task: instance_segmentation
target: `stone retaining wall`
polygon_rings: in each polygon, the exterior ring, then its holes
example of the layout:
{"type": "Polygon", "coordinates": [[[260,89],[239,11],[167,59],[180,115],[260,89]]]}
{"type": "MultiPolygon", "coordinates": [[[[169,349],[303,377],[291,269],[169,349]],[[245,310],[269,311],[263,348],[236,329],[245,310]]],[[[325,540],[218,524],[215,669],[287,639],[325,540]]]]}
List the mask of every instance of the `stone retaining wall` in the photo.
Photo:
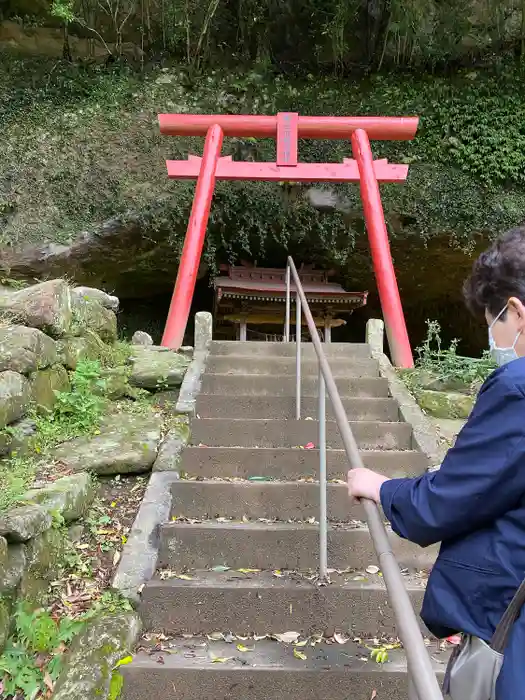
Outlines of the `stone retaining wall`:
{"type": "Polygon", "coordinates": [[[95,496],[95,486],[89,474],[83,473],[61,478],[46,486],[26,493],[25,504],[19,505],[0,515],[0,654],[9,635],[13,610],[17,600],[24,600],[32,609],[45,605],[50,583],[56,579],[60,571],[69,543],[58,523],[72,524],[86,513],[95,496]]]}
{"type": "MultiPolygon", "coordinates": [[[[121,405],[111,403],[96,433],[79,436],[57,446],[47,456],[48,462],[62,465],[67,476],[47,478],[43,476],[8,510],[0,513],[0,654],[10,632],[14,607],[19,598],[35,608],[45,605],[49,585],[58,575],[69,543],[64,530],[86,514],[97,493],[93,475],[109,475],[150,471],[160,456],[166,461],[164,442],[177,438],[177,429],[185,435],[188,429],[186,416],[166,426],[166,416],[178,411],[163,412],[150,405],[142,412],[126,412],[121,405]]],[[[117,315],[119,300],[97,289],[70,286],[65,280],[57,279],[16,290],[0,285],[0,460],[9,467],[13,459],[35,455],[36,414],[49,414],[57,400],[57,393],[70,390],[70,375],[81,361],[107,358],[117,342],[117,315]]],[[[137,344],[131,346],[129,361],[121,367],[102,362],[104,394],[108,399],[131,400],[152,393],[175,406],[181,384],[193,354],[193,348],[185,348],[180,353],[154,346],[150,337],[141,333],[134,340],[137,344]]]]}

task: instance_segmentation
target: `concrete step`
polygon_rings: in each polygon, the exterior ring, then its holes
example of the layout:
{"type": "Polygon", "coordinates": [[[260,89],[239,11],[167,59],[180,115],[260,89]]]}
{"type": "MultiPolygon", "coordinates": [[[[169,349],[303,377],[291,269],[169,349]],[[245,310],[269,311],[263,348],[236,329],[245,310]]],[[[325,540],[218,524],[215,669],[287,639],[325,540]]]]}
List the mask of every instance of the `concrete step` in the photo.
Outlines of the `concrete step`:
{"type": "MultiPolygon", "coordinates": [[[[319,517],[319,498],[320,488],[318,483],[276,481],[272,482],[230,481],[192,481],[180,480],[172,486],[172,516],[183,515],[195,518],[215,518],[219,516],[241,519],[246,516],[253,520],[261,518],[272,520],[306,520],[311,516],[319,517]]],[[[346,522],[365,519],[364,511],[361,505],[350,501],[346,484],[328,483],[327,488],[327,498],[328,516],[331,521],[346,522]]]]}
{"type": "MultiPolygon", "coordinates": [[[[296,358],[278,357],[240,357],[236,356],[216,357],[211,356],[206,363],[206,371],[210,373],[234,375],[289,375],[296,377],[296,358]]],[[[329,364],[334,375],[350,377],[379,377],[379,366],[377,360],[361,358],[359,359],[329,358],[329,364]]],[[[319,366],[316,359],[312,360],[302,357],[301,368],[302,376],[318,376],[319,366]]]]}
{"type": "MultiPolygon", "coordinates": [[[[211,356],[262,357],[296,357],[296,343],[244,341],[213,341],[210,350],[211,356]]],[[[371,358],[370,345],[354,343],[323,343],[323,349],[328,358],[371,358]]],[[[301,347],[302,354],[309,359],[316,359],[313,343],[303,343],[301,347]]]]}
{"type": "MultiPolygon", "coordinates": [[[[142,594],[140,609],[141,618],[146,629],[171,634],[209,634],[219,631],[229,631],[237,635],[248,635],[295,630],[303,635],[330,634],[330,630],[339,630],[352,637],[373,637],[379,629],[383,635],[396,636],[395,616],[389,602],[384,582],[380,576],[365,573],[331,574],[332,584],[321,587],[309,579],[313,575],[278,571],[279,578],[270,571],[245,574],[232,570],[224,573],[208,571],[189,571],[192,580],[181,580],[174,577],[167,580],[154,579],[147,584],[142,594]]],[[[406,586],[416,611],[420,610],[425,588],[425,577],[406,575],[406,586]]]]}
{"type": "MultiPolygon", "coordinates": [[[[288,375],[275,375],[271,376],[255,375],[244,375],[244,376],[205,373],[202,380],[201,394],[215,394],[237,396],[276,396],[295,397],[296,391],[296,381],[294,376],[288,375]]],[[[379,377],[356,378],[340,377],[334,375],[335,380],[340,396],[356,398],[363,397],[389,397],[389,388],[387,379],[379,377]]],[[[303,397],[318,397],[318,377],[303,377],[301,391],[303,397]]]]}
{"type": "MultiPolygon", "coordinates": [[[[318,422],[313,420],[251,420],[220,418],[222,419],[193,419],[191,427],[191,444],[218,447],[238,446],[243,447],[288,447],[303,446],[311,442],[318,445],[318,422]]],[[[360,449],[382,449],[389,450],[410,449],[412,445],[412,428],[410,424],[398,422],[352,421],[350,425],[360,449]]],[[[326,437],[327,447],[342,448],[342,441],[336,423],[332,421],[326,421],[326,437]]]]}
{"type": "MultiPolygon", "coordinates": [[[[179,570],[186,568],[199,569],[211,568],[217,565],[225,565],[232,568],[285,569],[313,569],[318,566],[319,534],[318,526],[301,523],[218,523],[213,520],[194,524],[168,523],[161,527],[160,536],[159,567],[179,570]]],[[[328,534],[328,567],[340,569],[352,568],[364,569],[376,560],[369,531],[365,526],[335,526],[331,525],[328,534]]],[[[431,567],[437,555],[437,547],[421,548],[390,533],[393,549],[400,567],[418,571],[431,567]]]]}
{"type": "MultiPolygon", "coordinates": [[[[187,447],[182,454],[180,470],[189,476],[198,478],[218,476],[245,479],[251,476],[264,476],[275,479],[291,480],[303,477],[316,477],[319,472],[319,450],[312,450],[281,448],[259,448],[187,447]]],[[[390,477],[414,476],[423,473],[428,468],[428,459],[423,453],[416,451],[386,451],[374,450],[360,452],[365,466],[390,477]]],[[[345,478],[349,467],[346,453],[342,450],[328,450],[327,455],[327,468],[328,478],[345,478]]]]}
{"type": "MultiPolygon", "coordinates": [[[[290,396],[273,397],[241,396],[214,395],[199,395],[196,404],[196,413],[201,418],[217,418],[226,416],[233,419],[238,418],[282,419],[287,418],[295,418],[295,398],[290,396]]],[[[399,408],[397,402],[390,398],[345,398],[343,402],[348,420],[364,420],[399,421],[399,408]]],[[[317,416],[318,404],[317,398],[306,397],[302,398],[302,415],[313,417],[317,416]]],[[[332,404],[327,400],[326,408],[327,418],[333,418],[332,404]]]]}
{"type": "MultiPolygon", "coordinates": [[[[159,698],[177,698],[181,700],[263,700],[283,698],[306,700],[407,700],[407,673],[406,660],[403,650],[393,649],[386,664],[377,664],[370,659],[370,650],[363,644],[351,642],[342,645],[322,643],[297,649],[307,658],[294,656],[295,647],[272,641],[241,642],[253,651],[243,653],[237,650],[237,643],[211,642],[204,638],[151,641],[150,647],[161,651],[142,651],[135,655],[131,664],[119,668],[124,677],[122,700],[143,700],[152,696],[159,698]],[[217,664],[216,659],[227,660],[217,664]]],[[[448,657],[447,653],[433,650],[431,655],[436,674],[441,682],[448,657]]]]}

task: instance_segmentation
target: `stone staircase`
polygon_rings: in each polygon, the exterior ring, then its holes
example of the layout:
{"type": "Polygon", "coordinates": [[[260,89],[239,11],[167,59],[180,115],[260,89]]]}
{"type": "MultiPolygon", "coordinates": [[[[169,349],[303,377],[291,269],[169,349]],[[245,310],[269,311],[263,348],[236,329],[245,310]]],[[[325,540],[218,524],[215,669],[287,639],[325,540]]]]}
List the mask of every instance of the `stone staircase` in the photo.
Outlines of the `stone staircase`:
{"type": "MultiPolygon", "coordinates": [[[[395,620],[380,573],[369,573],[376,560],[361,506],[350,503],[344,482],[349,464],[327,399],[328,493],[328,563],[331,568],[331,585],[320,586],[316,572],[319,554],[318,516],[319,512],[318,451],[304,446],[317,442],[317,363],[312,344],[303,344],[302,421],[295,421],[295,344],[244,342],[213,342],[192,424],[192,444],[183,451],[180,480],[172,486],[172,519],[161,527],[158,572],[142,591],[141,612],[147,634],[132,664],[124,668],[124,700],[143,700],[150,697],[183,700],[263,700],[287,696],[304,700],[394,700],[407,697],[406,666],[402,649],[393,649],[386,664],[375,664],[368,648],[381,639],[396,637],[395,620]],[[303,647],[288,643],[293,634],[276,641],[271,635],[299,632],[303,647]]],[[[400,420],[398,406],[367,345],[329,344],[324,347],[365,464],[389,476],[414,475],[427,469],[426,456],[412,448],[412,427],[400,420]]],[[[392,535],[394,549],[416,610],[421,606],[426,570],[432,565],[437,550],[421,549],[392,535]]]]}

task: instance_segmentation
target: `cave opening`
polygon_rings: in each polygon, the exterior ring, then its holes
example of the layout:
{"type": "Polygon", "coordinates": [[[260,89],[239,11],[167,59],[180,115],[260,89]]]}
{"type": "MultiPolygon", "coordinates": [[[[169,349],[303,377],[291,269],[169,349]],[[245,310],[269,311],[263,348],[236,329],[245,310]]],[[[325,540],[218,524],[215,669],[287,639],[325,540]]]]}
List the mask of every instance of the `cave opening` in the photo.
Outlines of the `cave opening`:
{"type": "MultiPolygon", "coordinates": [[[[415,294],[409,289],[404,290],[400,284],[402,301],[410,339],[413,350],[422,345],[427,333],[427,322],[436,320],[440,323],[442,345],[447,348],[454,339],[459,339],[458,354],[479,356],[486,347],[486,329],[483,324],[471,318],[464,306],[459,288],[456,293],[430,298],[415,294]]],[[[121,335],[128,341],[136,330],[143,330],[150,334],[156,344],[160,344],[173,290],[172,286],[163,292],[147,297],[122,299],[119,320],[121,335]]],[[[368,303],[364,307],[354,310],[352,314],[345,315],[346,325],[332,329],[332,342],[364,342],[367,319],[381,317],[381,309],[373,275],[370,270],[369,284],[352,284],[347,275],[336,274],[329,279],[340,284],[348,291],[369,291],[368,303]]],[[[199,310],[213,312],[214,294],[212,274],[208,270],[197,282],[184,341],[184,345],[193,345],[194,317],[199,310]]],[[[285,269],[286,255],[277,253],[262,260],[252,261],[248,259],[242,262],[256,263],[259,267],[277,267],[285,269]]],[[[296,265],[300,266],[302,261],[297,257],[296,265]]]]}

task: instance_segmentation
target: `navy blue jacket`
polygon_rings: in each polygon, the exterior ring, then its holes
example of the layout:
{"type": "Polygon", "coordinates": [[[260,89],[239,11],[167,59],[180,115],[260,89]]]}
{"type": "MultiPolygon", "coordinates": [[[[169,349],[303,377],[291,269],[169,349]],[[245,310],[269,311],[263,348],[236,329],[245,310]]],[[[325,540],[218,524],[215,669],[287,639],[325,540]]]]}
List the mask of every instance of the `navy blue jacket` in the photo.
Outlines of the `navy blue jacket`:
{"type": "MultiPolygon", "coordinates": [[[[421,615],[429,630],[439,638],[458,632],[472,634],[489,641],[502,615],[525,576],[525,358],[519,358],[494,371],[484,383],[470,417],[438,471],[414,478],[388,480],[381,487],[381,506],[397,534],[424,547],[441,541],[440,553],[429,578],[421,615]]],[[[497,687],[498,700],[525,698],[525,615],[523,611],[513,628],[497,687]]]]}

